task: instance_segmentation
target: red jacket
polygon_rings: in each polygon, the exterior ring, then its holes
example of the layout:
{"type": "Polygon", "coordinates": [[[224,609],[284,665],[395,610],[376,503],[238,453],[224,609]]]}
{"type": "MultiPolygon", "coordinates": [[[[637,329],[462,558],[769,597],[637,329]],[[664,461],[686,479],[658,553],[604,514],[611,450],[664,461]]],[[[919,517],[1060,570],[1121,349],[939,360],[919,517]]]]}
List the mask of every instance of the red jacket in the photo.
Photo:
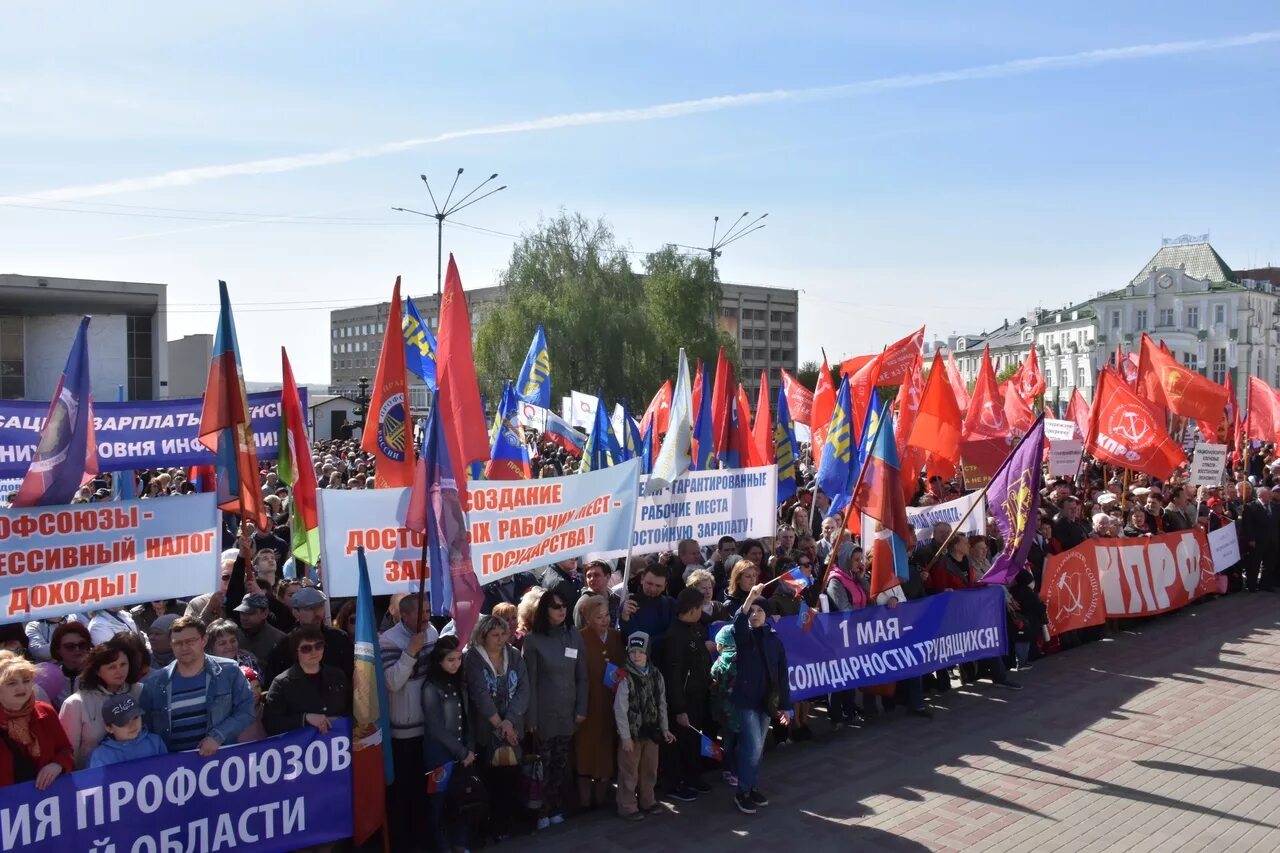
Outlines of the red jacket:
{"type": "Polygon", "coordinates": [[[956,561],[951,558],[949,554],[943,554],[935,563],[930,571],[930,587],[935,593],[950,589],[965,589],[973,585],[969,582],[970,572],[967,558],[963,562],[964,580],[946,568],[948,563],[955,565],[956,561]]]}
{"type": "MultiPolygon", "coordinates": [[[[59,763],[65,772],[72,772],[74,764],[74,754],[67,736],[52,705],[37,701],[32,712],[31,728],[39,745],[41,756],[38,762],[38,769],[52,763],[59,763]]],[[[13,757],[7,744],[0,739],[0,788],[14,784],[14,770],[13,757]]],[[[7,722],[8,714],[0,708],[0,723],[7,722]]]]}

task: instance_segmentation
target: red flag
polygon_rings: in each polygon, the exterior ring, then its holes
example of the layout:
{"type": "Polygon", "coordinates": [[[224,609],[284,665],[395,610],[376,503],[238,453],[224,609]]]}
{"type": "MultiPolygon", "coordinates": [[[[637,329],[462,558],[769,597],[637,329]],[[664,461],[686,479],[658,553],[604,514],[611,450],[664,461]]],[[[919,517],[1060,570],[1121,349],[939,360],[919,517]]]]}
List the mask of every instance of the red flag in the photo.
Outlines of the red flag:
{"type": "Polygon", "coordinates": [[[1229,395],[1224,387],[1180,364],[1171,356],[1161,351],[1145,332],[1142,337],[1138,375],[1138,392],[1148,400],[1176,414],[1204,421],[1211,427],[1207,437],[1216,437],[1217,428],[1224,418],[1229,395]]]}
{"type": "Polygon", "coordinates": [[[753,427],[753,440],[760,464],[766,464],[766,460],[772,460],[774,456],[774,438],[771,417],[768,377],[767,372],[762,369],[758,395],[755,419],[753,427]]]}
{"type": "Polygon", "coordinates": [[[1088,433],[1091,413],[1090,405],[1085,401],[1081,391],[1077,388],[1073,390],[1067,410],[1067,419],[1075,422],[1078,430],[1078,439],[1083,442],[1088,433]]]}
{"type": "Polygon", "coordinates": [[[1035,416],[1031,403],[1031,398],[1022,396],[1020,378],[1015,376],[1012,380],[1005,384],[1003,391],[1004,395],[1004,414],[1011,431],[1020,434],[1026,433],[1035,422],[1035,416]]]}
{"type": "Polygon", "coordinates": [[[880,405],[876,389],[878,385],[879,371],[881,363],[880,357],[876,357],[865,363],[857,372],[849,378],[854,437],[855,443],[860,443],[863,439],[861,432],[863,426],[866,422],[868,407],[880,405]]]}
{"type": "Polygon", "coordinates": [[[923,325],[915,332],[889,345],[878,357],[879,363],[877,369],[877,386],[893,386],[902,384],[910,374],[913,367],[919,363],[923,345],[925,329],[923,325]]]}
{"type": "Polygon", "coordinates": [[[898,452],[900,461],[904,463],[902,471],[911,473],[913,481],[920,468],[910,470],[906,465],[906,450],[910,434],[920,406],[924,388],[924,381],[922,368],[923,354],[917,351],[910,369],[899,386],[896,400],[897,418],[895,425],[898,452]]]}
{"type": "Polygon", "coordinates": [[[967,410],[969,403],[969,396],[966,385],[955,362],[953,353],[949,351],[947,357],[946,369],[949,382],[952,388],[954,398],[961,411],[967,410]]]}
{"type": "Polygon", "coordinates": [[[852,376],[860,370],[869,362],[879,357],[879,353],[849,357],[840,363],[840,376],[852,376]]]}
{"type": "Polygon", "coordinates": [[[1144,473],[1162,480],[1168,479],[1187,459],[1181,448],[1165,431],[1163,413],[1152,403],[1130,390],[1118,374],[1109,368],[1100,371],[1085,450],[1101,461],[1144,473]]]}
{"type": "Polygon", "coordinates": [[[787,398],[788,407],[794,423],[802,424],[808,427],[812,427],[812,410],[814,402],[814,394],[783,368],[781,374],[784,394],[787,398]]]}
{"type": "Polygon", "coordinates": [[[1260,378],[1251,375],[1248,382],[1247,411],[1245,423],[1245,432],[1248,439],[1264,442],[1273,442],[1280,441],[1280,395],[1260,378]]]}
{"type": "Polygon", "coordinates": [[[933,364],[922,392],[917,413],[906,445],[926,450],[953,468],[960,462],[960,443],[963,426],[963,420],[947,371],[944,367],[940,354],[936,353],[933,364]]]}
{"type": "Polygon", "coordinates": [[[1044,393],[1046,386],[1045,378],[1039,367],[1037,349],[1034,343],[1030,346],[1028,358],[1020,367],[1016,375],[1016,384],[1021,397],[1030,405],[1038,395],[1044,393]]]}
{"type": "Polygon", "coordinates": [[[1009,424],[1004,412],[1003,401],[1000,397],[994,369],[991,360],[989,347],[985,347],[979,372],[964,422],[964,438],[1004,438],[1009,436],[1009,424]]]}
{"type": "Polygon", "coordinates": [[[740,467],[753,467],[763,465],[762,457],[758,455],[750,426],[750,410],[748,396],[743,386],[739,383],[734,404],[736,408],[735,416],[729,419],[730,432],[726,449],[726,455],[737,455],[740,467]]]}
{"type": "Polygon", "coordinates": [[[436,405],[441,407],[453,469],[458,479],[460,493],[464,490],[466,465],[478,461],[488,461],[490,454],[489,435],[481,403],[473,353],[469,311],[455,260],[451,252],[447,270],[440,313],[437,359],[439,375],[436,405]]]}
{"type": "MultiPolygon", "coordinates": [[[[670,380],[666,380],[655,395],[645,412],[640,425],[640,430],[642,434],[647,431],[652,421],[654,426],[654,435],[659,436],[666,433],[669,425],[669,416],[672,400],[672,385],[670,380]]],[[[659,442],[654,442],[655,448],[659,442]]]]}
{"type": "MultiPolygon", "coordinates": [[[[734,400],[734,388],[736,384],[733,366],[726,357],[724,348],[720,347],[718,354],[713,389],[713,396],[711,412],[714,451],[718,457],[723,455],[728,448],[730,423],[729,410],[734,400]]],[[[748,424],[740,424],[745,428],[748,424]]]]}
{"type": "Polygon", "coordinates": [[[691,393],[693,421],[696,425],[702,401],[702,392],[704,377],[704,365],[701,359],[696,359],[696,368],[691,393]]]}
{"type": "Polygon", "coordinates": [[[832,375],[824,355],[813,398],[811,422],[811,447],[820,449],[824,446],[831,419],[835,406],[837,390],[833,383],[832,375]]]}
{"type": "Polygon", "coordinates": [[[404,341],[401,326],[400,279],[398,275],[394,287],[375,379],[361,441],[361,449],[373,455],[375,462],[375,485],[379,488],[394,488],[412,486],[415,464],[411,413],[408,399],[404,341]]]}

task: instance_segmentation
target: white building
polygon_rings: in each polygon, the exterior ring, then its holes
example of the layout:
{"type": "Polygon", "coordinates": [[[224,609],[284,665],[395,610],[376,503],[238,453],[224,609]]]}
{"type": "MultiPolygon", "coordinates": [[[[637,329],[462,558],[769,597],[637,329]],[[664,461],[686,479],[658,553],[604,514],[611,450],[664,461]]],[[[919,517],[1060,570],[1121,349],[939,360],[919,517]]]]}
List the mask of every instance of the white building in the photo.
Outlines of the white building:
{"type": "Polygon", "coordinates": [[[203,396],[207,383],[214,339],[212,334],[195,334],[167,342],[169,376],[168,397],[182,398],[203,396]]]}
{"type": "MultiPolygon", "coordinates": [[[[1095,352],[1097,332],[1095,310],[1089,302],[1049,311],[1041,311],[1034,332],[1040,366],[1045,378],[1045,402],[1061,414],[1077,387],[1086,400],[1091,400],[1097,367],[1100,362],[1095,352]]],[[[1107,353],[1100,356],[1105,361],[1107,353]]]]}
{"type": "Polygon", "coordinates": [[[166,336],[166,284],[122,282],[0,274],[0,399],[48,400],[56,388],[82,314],[92,315],[89,336],[91,389],[96,400],[114,401],[122,385],[129,400],[152,400],[167,396],[168,376],[166,336]]]}

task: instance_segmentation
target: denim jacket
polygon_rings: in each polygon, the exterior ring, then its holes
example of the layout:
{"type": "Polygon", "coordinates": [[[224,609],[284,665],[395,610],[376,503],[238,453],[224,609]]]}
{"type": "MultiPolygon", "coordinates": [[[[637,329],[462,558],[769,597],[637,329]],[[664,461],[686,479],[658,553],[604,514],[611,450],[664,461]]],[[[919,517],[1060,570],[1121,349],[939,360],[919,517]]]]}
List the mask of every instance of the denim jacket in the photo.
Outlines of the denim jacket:
{"type": "MultiPolygon", "coordinates": [[[[234,661],[205,654],[206,694],[206,710],[209,727],[207,735],[221,744],[234,743],[239,735],[254,719],[254,700],[252,691],[239,667],[234,661]]],[[[140,702],[143,709],[147,728],[158,735],[168,744],[171,736],[171,682],[177,666],[176,661],[161,669],[151,672],[144,681],[140,702]]]]}

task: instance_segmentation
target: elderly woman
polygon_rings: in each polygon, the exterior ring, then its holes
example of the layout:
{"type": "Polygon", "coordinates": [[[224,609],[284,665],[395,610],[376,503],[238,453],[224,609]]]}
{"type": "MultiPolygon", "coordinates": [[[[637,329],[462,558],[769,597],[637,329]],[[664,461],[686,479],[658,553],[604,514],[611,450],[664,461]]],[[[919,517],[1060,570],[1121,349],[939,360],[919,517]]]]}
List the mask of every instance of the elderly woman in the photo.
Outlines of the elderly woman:
{"type": "Polygon", "coordinates": [[[141,692],[138,667],[130,658],[129,651],[120,640],[114,639],[94,648],[91,652],[79,682],[79,689],[64,701],[59,712],[59,719],[73,750],[76,770],[86,768],[94,750],[106,735],[103,713],[104,707],[121,695],[128,694],[137,699],[141,692]]]}
{"type": "Polygon", "coordinates": [[[713,574],[707,569],[697,569],[690,573],[686,582],[686,587],[697,589],[703,597],[701,622],[708,625],[715,622],[727,621],[731,616],[726,606],[719,602],[714,601],[715,579],[713,574]]]}
{"type": "Polygon", "coordinates": [[[506,622],[491,615],[481,616],[473,630],[463,661],[464,678],[471,703],[471,723],[481,765],[481,772],[491,801],[489,829],[494,837],[503,838],[511,833],[511,820],[518,808],[515,789],[519,771],[519,745],[524,733],[524,720],[530,704],[530,688],[528,672],[519,651],[508,643],[510,636],[506,622]]]}
{"type": "Polygon", "coordinates": [[[34,687],[36,666],[14,652],[0,652],[0,787],[34,781],[37,790],[46,790],[60,774],[73,769],[73,750],[51,704],[36,700],[34,687]]]}
{"type": "Polygon", "coordinates": [[[66,698],[74,692],[76,681],[88,660],[92,644],[88,627],[79,622],[68,622],[56,627],[50,643],[51,660],[40,664],[37,668],[35,678],[37,686],[41,689],[53,707],[58,710],[66,698]]]}
{"type": "Polygon", "coordinates": [[[532,628],[533,621],[539,600],[545,593],[544,587],[534,586],[524,593],[517,607],[517,627],[515,632],[509,636],[508,641],[517,649],[521,648],[524,638],[532,628]]]}
{"type": "Polygon", "coordinates": [[[571,739],[577,728],[586,718],[588,694],[586,657],[582,637],[567,620],[567,604],[558,587],[545,593],[539,600],[530,633],[526,635],[522,650],[532,692],[532,699],[526,719],[527,730],[534,735],[536,748],[544,763],[543,804],[537,825],[538,830],[563,822],[563,794],[569,780],[569,748],[571,739]]]}
{"type": "Polygon", "coordinates": [[[608,798],[609,780],[614,776],[617,735],[613,715],[613,692],[605,685],[605,675],[608,664],[621,668],[626,661],[620,632],[613,628],[607,600],[601,595],[588,595],[579,599],[577,613],[586,664],[587,701],[585,718],[574,734],[574,768],[577,776],[578,800],[583,807],[593,809],[605,803],[608,798]]]}
{"type": "Polygon", "coordinates": [[[758,565],[744,558],[736,562],[732,568],[728,585],[729,591],[728,597],[724,604],[730,615],[734,615],[746,600],[752,587],[759,581],[760,575],[758,565]]]}

